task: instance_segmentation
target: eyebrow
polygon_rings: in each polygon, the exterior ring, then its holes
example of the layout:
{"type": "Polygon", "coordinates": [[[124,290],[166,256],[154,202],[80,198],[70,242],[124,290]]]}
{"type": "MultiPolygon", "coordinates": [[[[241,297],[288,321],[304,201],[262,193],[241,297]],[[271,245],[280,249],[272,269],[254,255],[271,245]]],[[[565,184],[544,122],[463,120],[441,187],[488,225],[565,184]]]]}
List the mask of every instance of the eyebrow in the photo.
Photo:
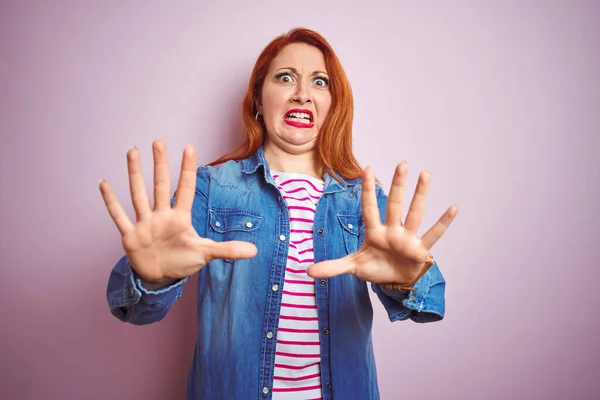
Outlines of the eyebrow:
{"type": "MultiPolygon", "coordinates": [[[[299,74],[298,70],[296,68],[290,67],[283,67],[278,69],[275,71],[284,70],[289,70],[296,74],[299,74]]],[[[329,75],[326,73],[328,72],[317,70],[316,70],[309,75],[313,76],[319,74],[329,75]]]]}

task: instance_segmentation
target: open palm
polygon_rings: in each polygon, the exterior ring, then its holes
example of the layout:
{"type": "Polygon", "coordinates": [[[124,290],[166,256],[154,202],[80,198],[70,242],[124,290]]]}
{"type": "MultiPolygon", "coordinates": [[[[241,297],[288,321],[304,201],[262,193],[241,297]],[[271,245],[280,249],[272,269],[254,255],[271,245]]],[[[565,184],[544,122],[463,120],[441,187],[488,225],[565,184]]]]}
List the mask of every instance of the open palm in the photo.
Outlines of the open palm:
{"type": "Polygon", "coordinates": [[[195,196],[196,182],[196,163],[194,149],[189,144],[184,151],[174,205],[172,207],[170,196],[170,176],[166,148],[164,142],[158,140],[153,143],[154,167],[154,207],[151,209],[142,173],[139,152],[136,148],[129,150],[127,158],[131,197],[136,216],[136,224],[132,223],[118,201],[116,196],[106,181],[100,181],[100,190],[109,213],[121,234],[123,246],[132,267],[147,282],[162,283],[191,276],[213,259],[218,258],[236,259],[249,258],[256,255],[257,249],[253,244],[237,241],[217,242],[199,236],[193,226],[191,212],[195,196]]]}
{"type": "Polygon", "coordinates": [[[459,211],[457,206],[450,207],[432,227],[421,238],[416,235],[423,218],[430,181],[430,174],[426,172],[421,173],[417,186],[404,223],[402,223],[402,211],[404,200],[404,192],[408,167],[407,162],[402,162],[396,168],[388,199],[386,211],[386,221],[382,224],[377,202],[374,178],[370,166],[364,170],[362,185],[362,210],[365,227],[363,244],[358,251],[340,259],[321,262],[309,267],[308,274],[314,278],[325,278],[343,274],[353,274],[359,278],[373,283],[396,283],[406,287],[415,283],[423,273],[423,267],[431,248],[445,232],[459,211]]]}

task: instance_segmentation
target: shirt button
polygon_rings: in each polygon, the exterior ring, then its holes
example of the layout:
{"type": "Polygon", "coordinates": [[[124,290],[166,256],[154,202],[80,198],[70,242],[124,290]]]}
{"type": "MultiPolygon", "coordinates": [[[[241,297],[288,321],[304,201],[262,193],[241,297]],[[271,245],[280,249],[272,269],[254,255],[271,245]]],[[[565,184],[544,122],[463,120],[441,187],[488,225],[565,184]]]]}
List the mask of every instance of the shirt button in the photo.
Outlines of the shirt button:
{"type": "Polygon", "coordinates": [[[320,235],[324,233],[323,229],[320,229],[316,232],[320,235]]]}
{"type": "Polygon", "coordinates": [[[332,386],[331,382],[327,382],[326,387],[327,385],[327,388],[331,389],[332,387],[332,386]]]}
{"type": "Polygon", "coordinates": [[[323,330],[324,334],[329,334],[329,328],[327,327],[326,326],[323,330]]]}
{"type": "Polygon", "coordinates": [[[348,224],[347,226],[351,231],[353,229],[353,225],[352,224],[348,224]]]}
{"type": "Polygon", "coordinates": [[[273,338],[274,334],[273,336],[273,332],[269,331],[268,333],[267,331],[266,337],[269,339],[273,338]]]}
{"type": "Polygon", "coordinates": [[[262,391],[264,394],[268,394],[269,392],[269,388],[267,387],[263,387],[262,391]]]}
{"type": "Polygon", "coordinates": [[[278,292],[279,286],[278,284],[274,284],[273,286],[272,284],[272,290],[276,292],[277,290],[278,292]]]}
{"type": "Polygon", "coordinates": [[[215,224],[216,227],[220,227],[221,225],[222,224],[218,221],[216,221],[215,224]]]}
{"type": "Polygon", "coordinates": [[[285,235],[280,235],[279,238],[280,241],[285,241],[286,239],[285,235]]]}
{"type": "Polygon", "coordinates": [[[253,225],[252,222],[247,222],[246,225],[247,228],[252,228],[253,225]]]}
{"type": "Polygon", "coordinates": [[[320,286],[325,286],[326,285],[326,281],[325,280],[321,280],[320,282],[320,286]]]}

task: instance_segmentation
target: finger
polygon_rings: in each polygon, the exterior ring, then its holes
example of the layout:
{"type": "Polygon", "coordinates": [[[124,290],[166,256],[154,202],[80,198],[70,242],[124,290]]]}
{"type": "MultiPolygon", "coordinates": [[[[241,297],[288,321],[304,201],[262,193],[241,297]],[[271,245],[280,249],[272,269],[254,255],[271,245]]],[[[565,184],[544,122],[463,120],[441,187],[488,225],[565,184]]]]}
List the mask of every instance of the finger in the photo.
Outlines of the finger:
{"type": "Polygon", "coordinates": [[[402,162],[396,167],[388,199],[386,218],[386,225],[391,226],[402,226],[402,212],[406,179],[408,168],[408,163],[402,162]]]}
{"type": "Polygon", "coordinates": [[[165,143],[160,140],[155,140],[152,147],[153,148],[154,166],[154,210],[161,211],[170,208],[170,177],[168,161],[168,156],[165,143]]]}
{"type": "Polygon", "coordinates": [[[134,147],[128,151],[127,155],[130,190],[133,205],[136,215],[137,221],[147,216],[151,213],[150,206],[144,179],[142,174],[140,156],[138,149],[134,147]]]}
{"type": "Polygon", "coordinates": [[[123,237],[124,235],[133,229],[133,225],[124,210],[110,186],[106,181],[102,180],[99,184],[99,188],[108,211],[115,224],[123,237]]]}
{"type": "Polygon", "coordinates": [[[174,207],[191,213],[196,187],[196,156],[194,148],[188,144],[184,150],[182,160],[181,171],[175,198],[174,207]]]}
{"type": "Polygon", "coordinates": [[[329,278],[343,274],[352,274],[354,271],[354,263],[352,254],[339,259],[320,262],[312,265],[307,270],[307,275],[315,279],[329,278]]]}
{"type": "Polygon", "coordinates": [[[429,189],[430,181],[430,172],[425,171],[420,174],[415,193],[409,208],[404,226],[407,231],[416,234],[425,212],[426,200],[429,189]]]}
{"type": "Polygon", "coordinates": [[[376,227],[381,224],[381,219],[378,207],[374,179],[371,167],[367,167],[363,172],[362,189],[362,197],[361,195],[363,219],[366,227],[376,227]]]}
{"type": "Polygon", "coordinates": [[[423,236],[421,240],[422,245],[429,251],[433,246],[446,231],[456,216],[458,212],[458,206],[454,205],[447,210],[442,216],[423,236]]]}
{"type": "Polygon", "coordinates": [[[214,242],[210,244],[206,250],[207,262],[216,259],[245,259],[255,257],[258,251],[256,246],[250,243],[242,241],[227,241],[225,242],[214,242]]]}

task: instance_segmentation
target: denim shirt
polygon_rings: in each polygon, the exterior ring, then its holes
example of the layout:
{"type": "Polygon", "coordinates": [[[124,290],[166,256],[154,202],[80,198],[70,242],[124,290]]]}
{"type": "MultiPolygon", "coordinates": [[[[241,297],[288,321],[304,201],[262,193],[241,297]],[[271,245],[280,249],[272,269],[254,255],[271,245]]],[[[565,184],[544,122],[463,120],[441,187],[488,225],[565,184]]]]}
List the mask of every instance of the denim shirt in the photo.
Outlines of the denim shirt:
{"type": "MultiPolygon", "coordinates": [[[[239,161],[230,161],[218,167],[200,167],[197,171],[196,193],[192,209],[192,223],[198,234],[216,241],[241,240],[256,244],[259,253],[251,259],[239,260],[215,259],[199,271],[197,305],[197,338],[188,383],[186,399],[271,399],[277,332],[289,241],[290,225],[287,207],[271,175],[261,147],[252,157],[239,161]]],[[[368,283],[349,273],[327,279],[316,279],[315,284],[321,343],[321,380],[324,399],[379,399],[376,369],[371,336],[373,313],[369,293],[368,283]]],[[[357,251],[364,239],[364,226],[361,210],[361,179],[337,181],[325,172],[324,179],[324,193],[317,205],[314,221],[314,262],[340,258],[357,251]]],[[[114,267],[108,281],[107,298],[111,312],[120,320],[138,325],[148,324],[162,320],[182,293],[182,288],[189,277],[161,290],[151,291],[144,288],[124,255],[114,267]]],[[[410,320],[423,323],[442,319],[445,311],[445,281],[436,264],[418,281],[413,292],[389,291],[376,284],[369,284],[383,305],[391,321],[410,320]]],[[[381,217],[385,221],[387,197],[378,185],[376,191],[381,217]]]]}

